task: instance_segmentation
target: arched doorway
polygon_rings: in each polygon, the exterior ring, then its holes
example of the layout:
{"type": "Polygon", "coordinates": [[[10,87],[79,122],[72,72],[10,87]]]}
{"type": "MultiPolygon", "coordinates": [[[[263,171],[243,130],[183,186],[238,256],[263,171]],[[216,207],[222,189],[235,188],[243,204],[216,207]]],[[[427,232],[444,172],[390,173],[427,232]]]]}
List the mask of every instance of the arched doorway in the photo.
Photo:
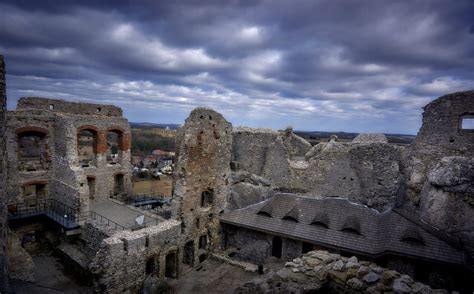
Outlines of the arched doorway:
{"type": "Polygon", "coordinates": [[[87,181],[89,192],[89,198],[90,200],[94,200],[95,196],[96,187],[95,186],[96,178],[92,176],[87,176],[87,181]]]}
{"type": "Polygon", "coordinates": [[[166,255],[165,264],[165,277],[170,278],[176,278],[177,276],[177,271],[176,256],[177,258],[176,252],[171,252],[166,255]]]}
{"type": "Polygon", "coordinates": [[[124,177],[124,175],[120,173],[114,176],[114,196],[120,195],[121,194],[125,192],[124,177]]]}
{"type": "Polygon", "coordinates": [[[283,257],[282,256],[282,240],[280,237],[276,236],[272,238],[272,256],[279,258],[283,257]]]}
{"type": "Polygon", "coordinates": [[[192,240],[190,241],[189,241],[185,244],[183,254],[183,263],[188,265],[193,266],[194,260],[194,241],[192,240]]]}

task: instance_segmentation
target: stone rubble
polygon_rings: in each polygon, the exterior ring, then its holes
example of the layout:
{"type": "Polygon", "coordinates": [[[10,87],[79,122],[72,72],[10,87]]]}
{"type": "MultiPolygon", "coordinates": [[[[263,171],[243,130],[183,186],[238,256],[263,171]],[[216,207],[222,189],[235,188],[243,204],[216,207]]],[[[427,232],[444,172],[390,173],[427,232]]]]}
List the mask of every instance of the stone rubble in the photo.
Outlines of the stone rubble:
{"type": "Polygon", "coordinates": [[[354,256],[349,258],[345,257],[325,251],[320,250],[307,253],[300,257],[285,263],[285,267],[275,272],[270,272],[266,275],[242,286],[234,292],[239,294],[254,293],[311,293],[317,291],[335,293],[341,292],[348,293],[380,293],[384,292],[401,293],[449,293],[445,290],[438,290],[432,289],[428,286],[413,280],[410,276],[401,274],[395,271],[380,267],[373,263],[366,261],[360,261],[354,256]]]}

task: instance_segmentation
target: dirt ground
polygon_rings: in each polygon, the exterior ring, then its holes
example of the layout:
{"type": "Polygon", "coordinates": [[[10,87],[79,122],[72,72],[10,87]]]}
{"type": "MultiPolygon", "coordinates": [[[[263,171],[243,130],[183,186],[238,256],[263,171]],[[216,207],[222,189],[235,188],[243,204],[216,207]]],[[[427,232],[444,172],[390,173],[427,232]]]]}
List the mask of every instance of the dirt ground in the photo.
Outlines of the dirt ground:
{"type": "Polygon", "coordinates": [[[162,175],[159,180],[142,180],[131,183],[133,184],[133,192],[139,195],[144,194],[152,196],[158,196],[162,195],[167,196],[172,196],[172,185],[173,183],[172,176],[162,175]]]}
{"type": "MultiPolygon", "coordinates": [[[[166,293],[170,294],[193,293],[226,293],[230,294],[234,292],[236,288],[258,277],[262,277],[258,273],[250,272],[246,272],[242,269],[238,267],[212,259],[208,259],[201,264],[202,268],[195,269],[186,266],[178,279],[169,279],[167,282],[168,288],[166,293]]],[[[281,268],[283,264],[280,259],[276,261],[270,260],[265,266],[266,270],[265,274],[267,274],[269,269],[273,269],[273,270],[281,268]]]]}
{"type": "Polygon", "coordinates": [[[93,293],[93,289],[87,286],[81,285],[81,283],[74,278],[74,274],[67,272],[64,265],[56,257],[46,254],[42,254],[33,257],[35,265],[35,283],[30,283],[18,281],[11,281],[11,286],[13,291],[18,294],[41,293],[49,293],[53,294],[60,293],[67,293],[80,294],[93,293]]]}

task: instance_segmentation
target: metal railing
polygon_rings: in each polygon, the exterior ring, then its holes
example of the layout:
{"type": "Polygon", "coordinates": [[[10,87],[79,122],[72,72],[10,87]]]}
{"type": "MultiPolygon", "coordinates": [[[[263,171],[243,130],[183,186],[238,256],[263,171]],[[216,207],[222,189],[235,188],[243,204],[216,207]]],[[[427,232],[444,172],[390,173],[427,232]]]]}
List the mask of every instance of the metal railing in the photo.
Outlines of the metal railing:
{"type": "Polygon", "coordinates": [[[66,228],[69,229],[73,229],[79,227],[80,215],[78,214],[78,210],[64,204],[55,199],[39,199],[33,202],[23,203],[8,206],[8,219],[17,219],[35,216],[44,215],[66,228]]]}
{"type": "Polygon", "coordinates": [[[41,199],[28,203],[22,203],[8,206],[8,218],[12,220],[44,215],[67,229],[75,229],[80,227],[81,222],[89,220],[98,220],[102,223],[114,228],[124,230],[128,228],[108,218],[93,211],[87,211],[81,214],[79,213],[78,209],[75,209],[55,199],[41,199]]]}
{"type": "Polygon", "coordinates": [[[121,230],[125,230],[128,228],[124,226],[119,224],[116,222],[104,216],[93,211],[89,211],[85,213],[86,219],[87,220],[97,220],[101,222],[102,223],[107,224],[107,226],[113,226],[116,230],[121,229],[121,230]]]}

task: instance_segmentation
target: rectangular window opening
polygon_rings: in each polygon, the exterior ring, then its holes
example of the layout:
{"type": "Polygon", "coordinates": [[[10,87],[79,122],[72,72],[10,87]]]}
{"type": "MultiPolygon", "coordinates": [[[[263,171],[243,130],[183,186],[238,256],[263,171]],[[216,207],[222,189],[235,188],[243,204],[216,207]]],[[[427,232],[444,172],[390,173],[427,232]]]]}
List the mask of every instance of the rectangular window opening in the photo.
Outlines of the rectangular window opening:
{"type": "Polygon", "coordinates": [[[470,117],[462,118],[461,120],[461,129],[464,130],[474,130],[474,116],[470,117]]]}

